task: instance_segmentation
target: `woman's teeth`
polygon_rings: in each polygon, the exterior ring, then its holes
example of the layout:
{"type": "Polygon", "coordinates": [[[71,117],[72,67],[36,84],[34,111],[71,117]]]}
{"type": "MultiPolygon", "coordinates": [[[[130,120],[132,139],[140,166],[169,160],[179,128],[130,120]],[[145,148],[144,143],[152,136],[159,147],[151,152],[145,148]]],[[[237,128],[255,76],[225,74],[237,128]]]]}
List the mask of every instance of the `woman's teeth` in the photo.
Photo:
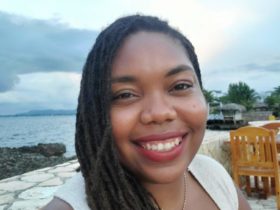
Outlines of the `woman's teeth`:
{"type": "Polygon", "coordinates": [[[164,152],[172,150],[173,148],[179,145],[181,141],[181,137],[177,137],[170,140],[166,140],[165,142],[156,143],[158,142],[143,143],[141,144],[143,148],[147,149],[148,150],[156,151],[160,152],[164,152]]]}

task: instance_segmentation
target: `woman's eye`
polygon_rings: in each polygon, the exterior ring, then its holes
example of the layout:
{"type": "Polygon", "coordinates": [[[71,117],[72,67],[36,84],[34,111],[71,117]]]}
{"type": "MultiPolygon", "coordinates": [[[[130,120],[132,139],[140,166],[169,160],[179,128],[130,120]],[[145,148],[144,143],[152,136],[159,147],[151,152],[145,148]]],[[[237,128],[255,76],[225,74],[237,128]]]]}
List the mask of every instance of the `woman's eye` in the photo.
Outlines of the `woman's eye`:
{"type": "Polygon", "coordinates": [[[192,87],[192,85],[187,83],[178,83],[180,84],[176,84],[172,89],[172,91],[177,91],[186,90],[191,87],[192,87]]]}
{"type": "Polygon", "coordinates": [[[115,100],[121,100],[128,99],[134,96],[134,94],[127,92],[123,92],[125,93],[116,94],[118,95],[113,96],[112,100],[114,101],[115,100]]]}

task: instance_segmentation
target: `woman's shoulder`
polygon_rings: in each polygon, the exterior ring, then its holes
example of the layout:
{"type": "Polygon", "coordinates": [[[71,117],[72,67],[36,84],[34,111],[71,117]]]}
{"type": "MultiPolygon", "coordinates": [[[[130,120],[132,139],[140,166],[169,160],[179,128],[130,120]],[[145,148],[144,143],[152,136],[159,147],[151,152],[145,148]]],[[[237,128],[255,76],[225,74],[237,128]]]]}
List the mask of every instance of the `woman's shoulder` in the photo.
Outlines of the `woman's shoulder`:
{"type": "Polygon", "coordinates": [[[46,206],[41,209],[42,210],[73,210],[73,209],[69,204],[62,200],[58,198],[54,197],[51,201],[51,202],[46,205],[46,206]]]}
{"type": "Polygon", "coordinates": [[[220,176],[224,176],[227,177],[230,175],[228,173],[222,165],[216,160],[208,156],[200,154],[197,154],[194,158],[189,168],[192,171],[203,172],[204,175],[205,173],[205,171],[209,171],[211,175],[212,174],[214,173],[215,175],[220,174],[220,176]]]}
{"type": "MultiPolygon", "coordinates": [[[[77,210],[81,209],[85,210],[89,210],[89,208],[87,204],[84,179],[81,173],[80,172],[76,174],[63,185],[61,186],[55,194],[55,198],[56,203],[58,203],[61,201],[65,203],[71,207],[70,209],[73,210],[77,210]]],[[[60,210],[61,209],[57,209],[58,210],[60,210]]]]}
{"type": "Polygon", "coordinates": [[[214,159],[204,155],[197,154],[191,163],[189,169],[192,174],[208,193],[216,202],[221,209],[228,209],[230,206],[230,209],[238,209],[238,198],[236,188],[233,181],[231,177],[225,169],[219,162],[214,159]]]}
{"type": "Polygon", "coordinates": [[[199,178],[203,178],[201,179],[206,180],[210,179],[212,184],[214,182],[212,181],[221,182],[226,182],[227,186],[229,185],[230,187],[234,186],[233,181],[231,177],[223,166],[216,160],[212,158],[205,155],[197,154],[194,158],[189,167],[189,169],[193,174],[199,178]]]}

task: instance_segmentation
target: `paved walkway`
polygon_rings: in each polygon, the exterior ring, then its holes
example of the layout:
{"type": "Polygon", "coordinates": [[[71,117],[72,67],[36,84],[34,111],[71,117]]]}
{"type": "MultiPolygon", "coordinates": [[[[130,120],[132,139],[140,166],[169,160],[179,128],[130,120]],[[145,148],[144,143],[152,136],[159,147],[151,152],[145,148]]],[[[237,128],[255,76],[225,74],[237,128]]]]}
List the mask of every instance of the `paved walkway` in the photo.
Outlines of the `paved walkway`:
{"type": "MultiPolygon", "coordinates": [[[[77,160],[72,160],[72,161],[52,167],[42,169],[26,173],[21,175],[6,179],[0,181],[0,210],[36,210],[43,206],[51,200],[54,192],[58,189],[58,187],[75,174],[75,170],[78,166],[77,160]]],[[[255,198],[247,198],[253,210],[271,210],[276,209],[276,202],[275,197],[271,196],[266,200],[259,200],[255,198]]]]}
{"type": "Polygon", "coordinates": [[[77,160],[72,160],[72,161],[52,167],[42,169],[26,173],[21,175],[6,179],[0,181],[0,210],[33,210],[38,209],[43,206],[51,200],[53,194],[64,182],[75,174],[75,170],[78,166],[77,160]]]}

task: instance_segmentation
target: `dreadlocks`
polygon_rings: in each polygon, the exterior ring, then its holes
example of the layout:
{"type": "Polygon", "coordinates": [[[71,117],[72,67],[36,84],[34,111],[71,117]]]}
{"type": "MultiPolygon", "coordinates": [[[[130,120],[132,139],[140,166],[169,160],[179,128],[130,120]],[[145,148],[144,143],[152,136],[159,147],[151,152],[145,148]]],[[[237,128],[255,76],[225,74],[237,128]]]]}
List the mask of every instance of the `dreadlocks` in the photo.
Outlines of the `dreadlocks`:
{"type": "Polygon", "coordinates": [[[162,21],[155,17],[137,15],[133,15],[118,19],[99,34],[95,43],[87,58],[83,71],[83,73],[77,111],[75,143],[76,151],[77,155],[85,182],[88,205],[91,209],[96,210],[104,209],[109,210],[113,209],[130,210],[142,210],[157,209],[154,203],[151,199],[152,196],[140,184],[135,176],[121,165],[116,147],[115,147],[111,130],[110,118],[111,90],[111,84],[110,80],[113,60],[127,37],[140,31],[155,32],[163,33],[179,41],[185,49],[187,55],[192,63],[201,86],[202,86],[199,64],[192,44],[180,33],[169,26],[167,22],[162,21]]]}

